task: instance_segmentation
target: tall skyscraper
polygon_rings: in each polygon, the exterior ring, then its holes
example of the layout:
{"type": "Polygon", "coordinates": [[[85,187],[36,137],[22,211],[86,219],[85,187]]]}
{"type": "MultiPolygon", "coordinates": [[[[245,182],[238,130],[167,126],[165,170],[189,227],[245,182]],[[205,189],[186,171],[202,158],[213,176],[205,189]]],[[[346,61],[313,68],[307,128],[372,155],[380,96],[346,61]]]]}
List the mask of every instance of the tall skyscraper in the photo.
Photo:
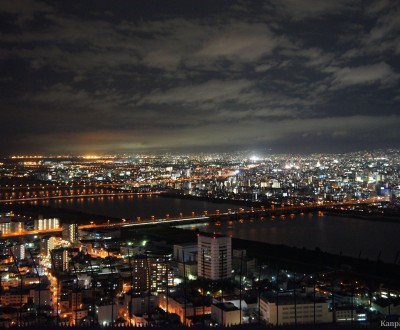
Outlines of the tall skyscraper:
{"type": "Polygon", "coordinates": [[[228,237],[214,234],[202,233],[198,235],[198,276],[214,280],[218,280],[228,278],[231,276],[232,268],[232,248],[231,237],[228,237]]]}

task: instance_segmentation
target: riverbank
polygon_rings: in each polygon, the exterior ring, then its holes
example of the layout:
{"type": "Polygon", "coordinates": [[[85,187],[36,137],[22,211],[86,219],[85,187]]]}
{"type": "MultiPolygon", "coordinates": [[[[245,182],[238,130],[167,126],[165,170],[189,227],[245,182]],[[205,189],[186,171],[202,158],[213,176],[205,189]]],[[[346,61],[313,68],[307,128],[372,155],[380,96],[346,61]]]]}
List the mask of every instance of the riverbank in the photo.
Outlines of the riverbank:
{"type": "Polygon", "coordinates": [[[0,213],[7,213],[12,211],[14,214],[24,216],[27,218],[37,219],[40,214],[45,218],[59,218],[61,221],[61,223],[69,223],[88,224],[92,221],[99,223],[104,223],[108,220],[113,221],[117,221],[121,219],[112,217],[95,214],[87,213],[70,209],[41,205],[35,205],[23,203],[15,203],[11,204],[0,204],[0,213]]]}
{"type": "MultiPolygon", "coordinates": [[[[318,248],[313,250],[302,248],[290,247],[286,245],[273,244],[242,239],[232,238],[233,248],[238,249],[246,249],[249,257],[254,257],[259,261],[272,267],[306,273],[317,272],[323,270],[345,270],[357,274],[363,278],[376,282],[383,282],[396,284],[400,275],[400,267],[398,258],[392,263],[385,263],[381,261],[350,257],[324,252],[318,248]]],[[[0,206],[0,212],[5,212],[12,211],[16,214],[22,214],[28,217],[36,218],[40,213],[45,217],[57,217],[61,219],[61,222],[75,222],[80,224],[89,223],[94,220],[97,223],[103,223],[108,220],[113,221],[119,219],[106,216],[91,214],[73,210],[40,205],[18,204],[4,204],[0,206]]],[[[175,244],[198,241],[196,235],[198,231],[175,228],[164,224],[160,224],[142,228],[125,228],[121,233],[123,239],[138,235],[159,241],[164,241],[169,244],[175,244]]]]}
{"type": "Polygon", "coordinates": [[[396,213],[389,214],[375,213],[366,213],[366,214],[359,211],[358,211],[337,210],[339,211],[329,211],[324,214],[329,215],[337,217],[343,217],[360,219],[372,221],[383,222],[387,222],[396,223],[400,224],[400,214],[396,213]]]}
{"type": "MultiPolygon", "coordinates": [[[[400,209],[390,209],[390,211],[386,209],[381,210],[384,213],[370,212],[372,213],[350,210],[333,210],[328,207],[325,211],[322,207],[321,211],[328,215],[340,217],[345,217],[361,219],[365,220],[386,222],[399,223],[400,225],[400,209]]],[[[204,197],[189,195],[180,194],[168,192],[161,192],[160,195],[161,197],[170,198],[177,198],[186,200],[190,200],[203,201],[215,203],[227,203],[239,206],[248,207],[261,208],[261,205],[267,209],[271,207],[270,203],[239,200],[224,199],[208,197],[204,197]]],[[[279,212],[280,213],[284,212],[281,209],[279,212]]]]}
{"type": "MultiPolygon", "coordinates": [[[[337,271],[346,272],[362,278],[367,281],[379,284],[380,283],[397,286],[400,275],[400,265],[365,259],[351,257],[324,252],[317,248],[313,250],[266,243],[235,238],[232,238],[232,245],[234,249],[246,249],[248,258],[256,258],[258,263],[265,264],[274,269],[283,269],[300,273],[311,273],[325,271],[337,271]]],[[[182,229],[160,224],[160,225],[137,229],[138,228],[126,230],[122,233],[123,237],[131,238],[133,235],[145,239],[165,242],[167,244],[172,244],[192,243],[197,242],[197,235],[200,231],[182,229]]]]}
{"type": "Polygon", "coordinates": [[[263,206],[265,207],[269,207],[268,203],[248,201],[242,200],[238,200],[218,198],[208,197],[196,196],[184,194],[179,194],[168,192],[162,192],[159,194],[161,197],[170,198],[177,198],[187,200],[203,201],[210,202],[218,204],[231,204],[239,206],[250,207],[259,207],[263,206]]]}
{"type": "Polygon", "coordinates": [[[345,272],[360,276],[365,280],[374,282],[378,284],[382,282],[392,285],[398,286],[400,275],[400,264],[385,263],[379,260],[374,261],[372,260],[333,254],[323,251],[318,248],[314,250],[310,250],[303,248],[290,247],[285,245],[278,245],[265,243],[233,238],[232,240],[233,248],[246,249],[249,257],[253,257],[262,263],[266,264],[274,268],[283,269],[287,269],[292,271],[308,273],[324,271],[324,270],[345,272]]]}

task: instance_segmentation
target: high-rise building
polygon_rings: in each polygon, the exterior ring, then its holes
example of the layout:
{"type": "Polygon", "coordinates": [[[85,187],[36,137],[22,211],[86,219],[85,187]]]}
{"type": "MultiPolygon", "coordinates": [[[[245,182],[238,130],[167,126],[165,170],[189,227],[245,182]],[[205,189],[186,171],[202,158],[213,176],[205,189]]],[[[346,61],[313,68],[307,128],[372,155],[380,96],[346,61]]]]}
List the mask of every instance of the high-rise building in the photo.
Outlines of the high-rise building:
{"type": "Polygon", "coordinates": [[[168,269],[168,265],[169,257],[161,255],[159,256],[153,255],[149,256],[143,255],[136,255],[131,259],[131,263],[133,278],[133,290],[138,291],[162,292],[166,292],[166,284],[168,281],[168,286],[173,286],[173,277],[172,270],[168,269]]]}
{"type": "Polygon", "coordinates": [[[202,233],[198,235],[198,276],[214,280],[218,280],[228,278],[231,276],[232,268],[232,246],[231,237],[228,237],[214,234],[202,233]]]}
{"type": "Polygon", "coordinates": [[[10,248],[12,253],[14,257],[18,262],[25,258],[25,246],[22,244],[18,244],[20,245],[14,245],[10,248]]]}
{"type": "Polygon", "coordinates": [[[24,231],[24,223],[23,219],[12,216],[5,216],[4,214],[0,214],[0,234],[6,234],[22,232],[24,231]]]}
{"type": "Polygon", "coordinates": [[[46,237],[41,239],[40,244],[40,253],[44,256],[48,256],[50,252],[51,251],[58,246],[60,242],[60,238],[52,236],[53,237],[46,237]]]}
{"type": "Polygon", "coordinates": [[[11,232],[11,222],[9,221],[2,221],[4,222],[0,222],[0,234],[4,234],[4,235],[12,233],[11,232]]]}
{"type": "Polygon", "coordinates": [[[70,259],[69,252],[67,249],[61,248],[57,248],[59,249],[54,249],[51,251],[53,263],[56,272],[58,272],[65,271],[69,269],[69,263],[70,259]]]}
{"type": "Polygon", "coordinates": [[[19,220],[20,219],[16,219],[16,220],[11,221],[11,232],[14,233],[23,232],[24,230],[24,222],[19,220]]]}
{"type": "Polygon", "coordinates": [[[73,290],[69,292],[68,291],[68,295],[69,305],[71,310],[75,310],[82,309],[82,291],[78,290],[73,290]]]}
{"type": "Polygon", "coordinates": [[[78,225],[74,223],[72,224],[71,224],[66,223],[62,225],[62,236],[63,240],[70,241],[68,242],[74,243],[78,241],[78,225]]]}

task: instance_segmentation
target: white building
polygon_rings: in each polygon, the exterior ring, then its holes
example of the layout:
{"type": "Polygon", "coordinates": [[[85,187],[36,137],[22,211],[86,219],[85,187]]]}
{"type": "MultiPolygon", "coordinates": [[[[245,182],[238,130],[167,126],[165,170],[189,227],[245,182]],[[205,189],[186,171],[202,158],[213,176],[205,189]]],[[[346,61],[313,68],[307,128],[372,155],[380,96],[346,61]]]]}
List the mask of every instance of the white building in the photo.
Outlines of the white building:
{"type": "Polygon", "coordinates": [[[53,237],[46,238],[42,238],[40,242],[40,253],[45,256],[49,256],[51,251],[59,246],[61,242],[61,239],[57,237],[51,236],[53,237]]]}
{"type": "Polygon", "coordinates": [[[233,303],[229,302],[225,302],[221,303],[211,304],[211,318],[219,325],[228,326],[240,324],[240,310],[233,303]]]}
{"type": "Polygon", "coordinates": [[[6,217],[0,217],[0,233],[2,234],[6,234],[22,232],[24,231],[24,223],[23,221],[15,220],[11,220],[10,218],[6,217]]]}
{"type": "Polygon", "coordinates": [[[187,243],[185,244],[174,244],[173,249],[173,258],[175,261],[182,262],[197,261],[198,244],[196,243],[187,243]]]}
{"type": "Polygon", "coordinates": [[[217,280],[231,277],[232,267],[232,246],[231,237],[227,237],[214,234],[203,233],[198,235],[198,276],[213,280],[217,280]]]}
{"type": "Polygon", "coordinates": [[[58,218],[51,218],[45,219],[41,216],[39,216],[39,219],[35,219],[34,222],[34,230],[47,230],[56,229],[60,227],[59,220],[58,218]]]}
{"type": "Polygon", "coordinates": [[[72,224],[68,224],[66,223],[62,225],[62,236],[63,240],[65,240],[69,242],[74,243],[78,241],[78,225],[74,223],[72,224]]]}
{"type": "Polygon", "coordinates": [[[4,222],[0,222],[0,233],[6,235],[11,233],[11,222],[9,221],[2,221],[4,222]]]}
{"type": "Polygon", "coordinates": [[[276,297],[260,297],[260,307],[261,319],[265,321],[267,324],[276,325],[313,324],[315,316],[315,323],[332,323],[332,314],[329,310],[327,301],[323,300],[318,300],[314,303],[311,299],[300,297],[301,296],[296,297],[296,304],[293,296],[281,296],[276,299],[276,297]]]}

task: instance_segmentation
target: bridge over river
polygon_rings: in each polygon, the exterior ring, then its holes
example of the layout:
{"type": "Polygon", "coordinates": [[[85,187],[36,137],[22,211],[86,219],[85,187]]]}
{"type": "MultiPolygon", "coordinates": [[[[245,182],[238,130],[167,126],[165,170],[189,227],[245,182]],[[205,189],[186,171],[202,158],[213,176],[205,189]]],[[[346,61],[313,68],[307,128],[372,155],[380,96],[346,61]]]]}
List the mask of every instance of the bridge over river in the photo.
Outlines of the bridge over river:
{"type": "MultiPolygon", "coordinates": [[[[323,212],[340,208],[346,209],[358,205],[366,205],[373,202],[382,202],[382,199],[373,198],[367,200],[336,203],[315,204],[295,206],[276,207],[266,208],[265,207],[257,208],[251,207],[248,211],[240,208],[236,211],[221,212],[217,211],[213,213],[204,212],[204,214],[196,214],[193,212],[188,216],[182,214],[178,217],[155,218],[154,216],[148,219],[142,219],[139,217],[134,220],[121,219],[117,222],[106,221],[108,222],[98,224],[93,222],[89,224],[79,225],[79,229],[108,229],[139,226],[146,226],[157,225],[161,223],[174,225],[181,224],[197,223],[213,221],[217,221],[236,220],[258,218],[264,217],[273,219],[278,218],[284,219],[285,217],[303,213],[323,212]]],[[[22,231],[11,233],[3,234],[1,238],[19,237],[33,235],[42,235],[57,234],[61,233],[62,228],[53,228],[55,229],[22,231]]]]}

